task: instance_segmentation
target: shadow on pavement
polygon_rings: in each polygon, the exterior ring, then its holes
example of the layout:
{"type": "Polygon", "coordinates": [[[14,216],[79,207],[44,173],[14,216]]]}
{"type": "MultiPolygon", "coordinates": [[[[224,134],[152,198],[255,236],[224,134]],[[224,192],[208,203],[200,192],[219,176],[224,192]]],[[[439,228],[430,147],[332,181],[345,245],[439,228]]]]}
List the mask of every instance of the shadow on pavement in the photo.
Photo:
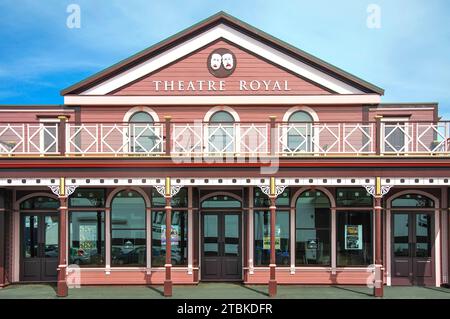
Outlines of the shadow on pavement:
{"type": "Polygon", "coordinates": [[[270,295],[266,292],[264,292],[259,290],[246,285],[241,284],[240,287],[244,288],[257,293],[266,297],[267,297],[270,295]]]}
{"type": "Polygon", "coordinates": [[[149,289],[152,290],[162,296],[164,296],[164,294],[163,290],[157,288],[153,286],[148,286],[149,289]]]}
{"type": "Polygon", "coordinates": [[[337,286],[332,286],[333,288],[342,290],[363,295],[372,297],[373,295],[372,293],[368,293],[361,291],[353,289],[347,287],[337,286]]]}

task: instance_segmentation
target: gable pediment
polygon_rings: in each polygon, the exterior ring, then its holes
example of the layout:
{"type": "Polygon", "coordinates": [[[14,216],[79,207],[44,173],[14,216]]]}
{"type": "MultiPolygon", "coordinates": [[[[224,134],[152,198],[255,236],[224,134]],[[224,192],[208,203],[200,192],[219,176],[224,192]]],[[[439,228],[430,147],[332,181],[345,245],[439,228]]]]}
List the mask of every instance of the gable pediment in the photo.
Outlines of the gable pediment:
{"type": "Polygon", "coordinates": [[[118,89],[108,94],[111,95],[253,95],[293,94],[298,95],[317,95],[334,93],[332,91],[268,61],[229,42],[221,39],[175,62],[118,89]],[[230,59],[227,71],[225,63],[230,59]]]}
{"type": "Polygon", "coordinates": [[[90,96],[113,95],[198,95],[255,94],[260,95],[269,94],[292,94],[301,95],[334,94],[356,95],[361,94],[382,94],[383,90],[326,63],[265,34],[223,13],[220,13],[183,32],[156,45],[116,65],[62,91],[62,95],[85,95],[90,96]],[[226,49],[231,51],[236,60],[234,73],[224,78],[210,72],[208,64],[211,52],[217,49],[226,49]]]}

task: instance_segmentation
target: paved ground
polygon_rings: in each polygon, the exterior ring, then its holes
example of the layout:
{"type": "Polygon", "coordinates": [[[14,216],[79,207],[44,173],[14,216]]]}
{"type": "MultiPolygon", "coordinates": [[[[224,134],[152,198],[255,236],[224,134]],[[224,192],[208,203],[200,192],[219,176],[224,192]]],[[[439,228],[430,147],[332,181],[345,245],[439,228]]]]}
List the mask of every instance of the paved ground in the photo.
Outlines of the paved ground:
{"type": "MultiPolygon", "coordinates": [[[[221,283],[201,283],[197,286],[174,286],[173,298],[186,299],[256,299],[267,298],[267,286],[245,286],[237,284],[221,283]]],[[[371,290],[366,287],[344,286],[279,286],[277,298],[292,299],[372,299],[371,290]]],[[[161,286],[148,287],[144,286],[99,286],[95,287],[85,287],[69,290],[69,298],[78,299],[88,299],[99,298],[112,299],[116,298],[147,299],[163,298],[161,286]]],[[[450,299],[450,289],[433,287],[385,287],[385,299],[450,299]]],[[[55,286],[42,284],[22,284],[18,285],[12,285],[0,290],[0,299],[20,299],[29,298],[50,299],[55,298],[55,286]]]]}

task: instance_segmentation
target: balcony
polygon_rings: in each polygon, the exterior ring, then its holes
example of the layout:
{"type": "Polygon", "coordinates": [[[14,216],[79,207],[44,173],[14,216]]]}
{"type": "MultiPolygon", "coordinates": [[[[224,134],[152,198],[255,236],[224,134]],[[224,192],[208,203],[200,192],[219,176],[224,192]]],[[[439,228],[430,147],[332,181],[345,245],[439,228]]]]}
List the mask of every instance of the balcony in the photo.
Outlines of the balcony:
{"type": "Polygon", "coordinates": [[[373,155],[394,156],[435,156],[450,155],[450,122],[385,122],[381,121],[361,123],[353,122],[316,122],[312,123],[260,122],[218,123],[190,122],[192,123],[167,121],[158,123],[84,123],[78,124],[69,122],[43,123],[0,123],[0,156],[112,156],[137,156],[160,157],[174,156],[185,157],[212,157],[216,156],[247,157],[275,156],[286,157],[330,156],[369,156],[373,155]]]}

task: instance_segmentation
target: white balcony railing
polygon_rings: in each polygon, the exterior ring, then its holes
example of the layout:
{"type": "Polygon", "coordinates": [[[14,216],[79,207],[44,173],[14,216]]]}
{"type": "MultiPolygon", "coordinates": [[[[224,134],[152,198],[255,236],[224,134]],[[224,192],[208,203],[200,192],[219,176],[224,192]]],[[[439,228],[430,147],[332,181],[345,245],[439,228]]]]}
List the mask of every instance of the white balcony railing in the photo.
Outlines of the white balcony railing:
{"type": "Polygon", "coordinates": [[[66,135],[66,154],[72,154],[89,155],[96,154],[115,155],[128,154],[155,155],[163,153],[163,124],[148,124],[144,123],[134,124],[97,124],[67,124],[66,135]]]}
{"type": "Polygon", "coordinates": [[[58,124],[41,123],[25,124],[22,123],[18,124],[0,124],[0,154],[15,155],[52,155],[59,154],[58,143],[58,124]]]}
{"type": "Polygon", "coordinates": [[[132,155],[155,156],[167,155],[174,156],[272,156],[333,156],[342,155],[353,156],[386,155],[395,156],[418,155],[450,155],[450,122],[398,122],[342,123],[332,122],[296,123],[274,122],[206,123],[200,122],[184,123],[168,121],[164,123],[34,123],[0,123],[0,155],[48,155],[115,156],[132,155]]]}
{"type": "Polygon", "coordinates": [[[239,155],[254,156],[262,154],[268,154],[269,150],[269,124],[265,123],[261,124],[253,123],[220,123],[210,124],[202,123],[182,124],[174,123],[172,126],[172,146],[171,153],[175,155],[184,156],[189,156],[206,155],[210,156],[219,155],[239,155]]]}

